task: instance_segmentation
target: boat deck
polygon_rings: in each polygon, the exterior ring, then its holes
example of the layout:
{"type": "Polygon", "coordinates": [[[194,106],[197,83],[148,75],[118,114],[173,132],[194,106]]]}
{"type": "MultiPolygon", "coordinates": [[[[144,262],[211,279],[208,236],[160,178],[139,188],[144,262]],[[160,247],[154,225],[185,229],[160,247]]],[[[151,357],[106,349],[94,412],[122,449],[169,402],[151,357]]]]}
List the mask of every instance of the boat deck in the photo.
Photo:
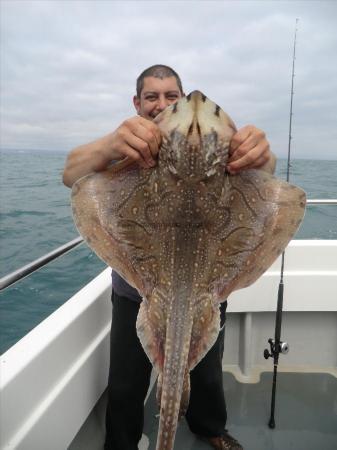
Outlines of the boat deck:
{"type": "MultiPolygon", "coordinates": [[[[228,414],[227,428],[246,450],[337,450],[337,380],[333,375],[318,373],[279,373],[278,377],[275,418],[276,426],[274,430],[270,429],[268,425],[270,410],[270,397],[272,381],[272,373],[261,373],[260,381],[255,384],[239,383],[232,374],[224,373],[224,383],[228,414]]],[[[144,434],[139,450],[155,450],[158,422],[158,410],[155,397],[156,388],[154,386],[146,404],[144,434]]],[[[175,450],[205,450],[210,449],[209,445],[201,441],[189,431],[186,421],[182,420],[179,424],[175,442],[175,450]]]]}

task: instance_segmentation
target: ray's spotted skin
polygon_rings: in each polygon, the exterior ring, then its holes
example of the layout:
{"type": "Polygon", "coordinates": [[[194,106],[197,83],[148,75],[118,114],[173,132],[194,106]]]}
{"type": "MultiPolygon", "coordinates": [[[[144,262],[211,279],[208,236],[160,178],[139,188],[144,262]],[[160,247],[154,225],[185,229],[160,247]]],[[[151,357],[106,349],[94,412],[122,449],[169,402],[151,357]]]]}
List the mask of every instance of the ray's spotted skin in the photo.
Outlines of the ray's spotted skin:
{"type": "Polygon", "coordinates": [[[75,183],[72,193],[72,202],[74,219],[80,233],[97,254],[140,292],[143,298],[137,321],[137,333],[146,352],[159,375],[157,397],[160,408],[160,421],[156,450],[173,450],[178,419],[186,412],[189,399],[189,372],[203,357],[214,343],[219,332],[219,303],[224,300],[235,290],[248,286],[258,279],[282,252],[295,233],[303,217],[305,208],[305,195],[303,191],[260,170],[247,170],[238,175],[231,175],[225,172],[230,140],[236,129],[231,119],[215,104],[197,90],[163,111],[155,120],[161,131],[163,138],[157,167],[143,170],[127,159],[105,171],[86,176],[75,183]]]}

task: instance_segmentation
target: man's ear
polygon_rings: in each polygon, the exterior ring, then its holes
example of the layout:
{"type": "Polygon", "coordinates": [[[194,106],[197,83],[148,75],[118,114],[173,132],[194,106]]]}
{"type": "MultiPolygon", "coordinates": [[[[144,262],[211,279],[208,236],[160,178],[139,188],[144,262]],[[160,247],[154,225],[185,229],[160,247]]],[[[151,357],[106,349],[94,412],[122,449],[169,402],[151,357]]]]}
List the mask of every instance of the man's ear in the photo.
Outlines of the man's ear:
{"type": "Polygon", "coordinates": [[[136,110],[138,115],[139,113],[140,115],[140,99],[135,95],[133,98],[133,102],[136,110]]]}

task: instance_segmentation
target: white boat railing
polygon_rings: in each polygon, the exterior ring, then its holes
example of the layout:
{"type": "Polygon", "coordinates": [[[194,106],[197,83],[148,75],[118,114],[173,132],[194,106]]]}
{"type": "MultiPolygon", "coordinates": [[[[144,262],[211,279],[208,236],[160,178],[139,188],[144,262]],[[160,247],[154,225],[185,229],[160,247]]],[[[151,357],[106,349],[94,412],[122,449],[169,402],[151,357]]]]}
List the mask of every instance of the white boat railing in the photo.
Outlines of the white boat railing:
{"type": "Polygon", "coordinates": [[[337,205],[337,199],[308,199],[306,202],[307,205],[319,205],[317,204],[326,205],[337,205]]]}
{"type": "Polygon", "coordinates": [[[50,252],[37,259],[26,265],[12,272],[5,276],[0,279],[0,291],[12,285],[18,281],[26,277],[37,270],[43,267],[52,261],[63,255],[79,245],[84,242],[83,237],[78,237],[74,239],[50,252]]]}

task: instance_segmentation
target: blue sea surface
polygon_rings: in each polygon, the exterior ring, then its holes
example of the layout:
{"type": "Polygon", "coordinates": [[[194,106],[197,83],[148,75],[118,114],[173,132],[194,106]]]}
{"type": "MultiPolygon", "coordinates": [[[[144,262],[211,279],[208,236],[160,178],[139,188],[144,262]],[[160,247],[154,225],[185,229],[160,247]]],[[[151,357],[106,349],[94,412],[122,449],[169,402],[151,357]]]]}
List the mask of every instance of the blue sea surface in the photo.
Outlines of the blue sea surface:
{"type": "MultiPolygon", "coordinates": [[[[0,154],[0,209],[1,213],[0,226],[0,278],[76,237],[78,233],[73,223],[70,206],[70,190],[62,184],[62,173],[67,154],[60,152],[2,150],[0,154]]],[[[26,278],[0,293],[0,354],[5,351],[56,309],[103,270],[106,266],[86,245],[83,244],[26,278]]],[[[308,198],[337,198],[337,161],[309,160],[292,160],[290,172],[290,182],[296,184],[305,190],[308,198]]],[[[295,238],[300,239],[337,239],[337,206],[308,206],[305,218],[295,238]]],[[[276,175],[286,179],[286,161],[279,160],[276,175]]]]}

